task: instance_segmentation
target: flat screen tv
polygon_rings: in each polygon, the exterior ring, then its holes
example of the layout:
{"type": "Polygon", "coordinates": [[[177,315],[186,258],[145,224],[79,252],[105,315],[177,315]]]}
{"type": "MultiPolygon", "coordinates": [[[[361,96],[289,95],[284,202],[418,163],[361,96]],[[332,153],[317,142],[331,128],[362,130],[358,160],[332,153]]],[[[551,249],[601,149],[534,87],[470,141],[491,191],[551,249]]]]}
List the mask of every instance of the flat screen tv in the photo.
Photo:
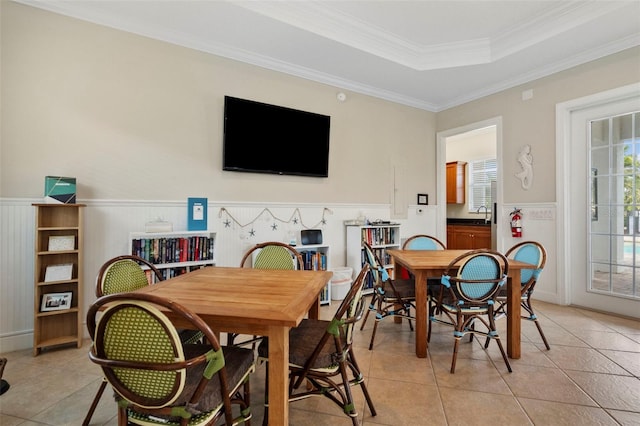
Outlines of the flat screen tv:
{"type": "Polygon", "coordinates": [[[328,177],[330,120],[330,116],[323,115],[229,96],[225,96],[223,150],[223,170],[231,171],[319,177],[328,177]]]}

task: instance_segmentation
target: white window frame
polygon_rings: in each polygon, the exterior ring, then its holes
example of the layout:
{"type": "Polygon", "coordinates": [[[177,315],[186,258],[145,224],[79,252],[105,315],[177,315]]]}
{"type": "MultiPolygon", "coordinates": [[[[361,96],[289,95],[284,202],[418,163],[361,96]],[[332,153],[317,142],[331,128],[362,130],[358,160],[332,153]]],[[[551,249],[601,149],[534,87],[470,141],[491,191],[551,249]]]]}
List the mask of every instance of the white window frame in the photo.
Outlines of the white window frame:
{"type": "Polygon", "coordinates": [[[469,177],[468,212],[476,212],[481,206],[485,206],[490,213],[491,211],[491,181],[497,181],[497,158],[488,158],[486,159],[469,161],[468,171],[469,177]],[[484,194],[483,199],[484,203],[478,203],[474,194],[478,193],[484,194]]]}

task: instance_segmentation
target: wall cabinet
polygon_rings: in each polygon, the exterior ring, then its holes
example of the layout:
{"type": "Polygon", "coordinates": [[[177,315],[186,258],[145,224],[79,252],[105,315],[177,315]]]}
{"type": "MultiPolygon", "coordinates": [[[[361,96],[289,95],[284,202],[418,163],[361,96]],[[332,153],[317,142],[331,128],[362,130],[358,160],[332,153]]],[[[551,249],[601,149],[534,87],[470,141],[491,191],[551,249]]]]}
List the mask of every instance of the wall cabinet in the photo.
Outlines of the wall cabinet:
{"type": "Polygon", "coordinates": [[[83,317],[81,308],[83,299],[83,229],[82,204],[33,204],[36,209],[35,216],[34,309],[33,356],[38,355],[43,348],[71,344],[82,347],[83,317]]]}
{"type": "Polygon", "coordinates": [[[448,204],[461,204],[465,203],[465,199],[466,191],[465,192],[466,180],[465,170],[467,162],[455,161],[457,162],[450,162],[446,164],[446,199],[448,204]]]}
{"type": "MultiPolygon", "coordinates": [[[[136,255],[152,263],[160,270],[165,280],[206,266],[212,266],[216,264],[215,257],[215,233],[204,231],[188,231],[180,232],[175,232],[157,233],[137,232],[131,233],[129,238],[130,244],[129,250],[131,254],[136,255]]],[[[148,274],[152,283],[154,278],[153,274],[148,274]]]]}
{"type": "MultiPolygon", "coordinates": [[[[330,269],[329,262],[329,251],[330,247],[327,245],[300,245],[293,247],[303,256],[304,268],[306,270],[320,270],[324,271],[330,269]]],[[[328,282],[320,296],[320,301],[321,305],[330,305],[331,301],[331,281],[328,282]]]]}
{"type": "MultiPolygon", "coordinates": [[[[359,273],[365,261],[364,252],[362,245],[363,241],[368,242],[380,260],[389,271],[390,276],[393,278],[393,272],[390,257],[387,252],[388,249],[397,249],[401,248],[400,239],[400,226],[397,224],[384,224],[382,225],[372,225],[364,226],[348,225],[346,235],[346,265],[354,270],[354,277],[359,273]]],[[[367,278],[367,282],[365,286],[366,292],[369,294],[374,285],[370,273],[367,278]]]]}
{"type": "Polygon", "coordinates": [[[491,249],[491,230],[490,226],[472,225],[451,225],[447,225],[447,249],[478,249],[482,248],[491,249]]]}

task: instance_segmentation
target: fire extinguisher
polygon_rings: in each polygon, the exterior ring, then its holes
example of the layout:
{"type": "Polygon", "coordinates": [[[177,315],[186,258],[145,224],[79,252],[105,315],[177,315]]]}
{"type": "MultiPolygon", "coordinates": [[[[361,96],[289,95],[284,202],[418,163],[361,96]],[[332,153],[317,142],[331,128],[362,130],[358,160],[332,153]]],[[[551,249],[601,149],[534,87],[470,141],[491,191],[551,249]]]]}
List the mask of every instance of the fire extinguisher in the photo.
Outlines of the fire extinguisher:
{"type": "Polygon", "coordinates": [[[521,238],[522,236],[522,214],[520,209],[515,208],[513,212],[510,213],[511,218],[510,221],[511,227],[512,237],[521,238]]]}

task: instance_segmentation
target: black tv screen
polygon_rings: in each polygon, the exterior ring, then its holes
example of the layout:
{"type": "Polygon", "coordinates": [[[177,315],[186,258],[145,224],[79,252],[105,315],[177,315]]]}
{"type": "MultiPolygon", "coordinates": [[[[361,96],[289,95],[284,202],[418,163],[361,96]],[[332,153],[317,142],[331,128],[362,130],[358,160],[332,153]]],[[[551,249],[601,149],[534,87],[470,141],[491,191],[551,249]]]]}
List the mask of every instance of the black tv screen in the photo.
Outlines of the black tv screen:
{"type": "Polygon", "coordinates": [[[223,170],[232,171],[320,177],[328,177],[330,116],[313,113],[229,96],[225,96],[223,150],[223,170]]]}

